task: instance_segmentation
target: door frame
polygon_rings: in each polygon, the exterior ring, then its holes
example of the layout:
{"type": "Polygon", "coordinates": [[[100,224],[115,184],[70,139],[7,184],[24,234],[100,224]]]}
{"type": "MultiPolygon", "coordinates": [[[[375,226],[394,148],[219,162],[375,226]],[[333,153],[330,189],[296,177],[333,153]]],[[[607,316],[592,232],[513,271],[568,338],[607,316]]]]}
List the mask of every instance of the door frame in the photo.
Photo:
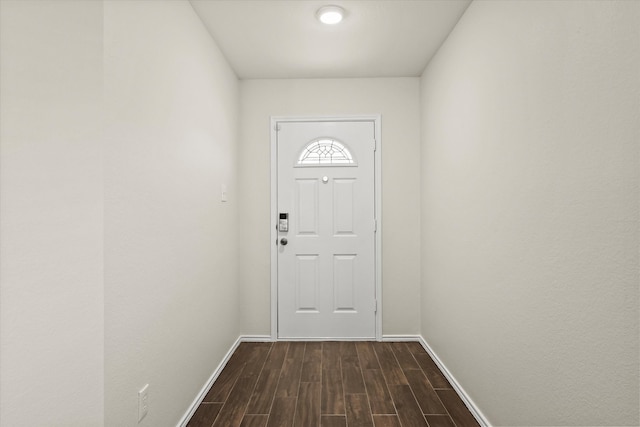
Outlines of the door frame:
{"type": "Polygon", "coordinates": [[[278,164],[277,141],[277,127],[279,123],[294,122],[374,122],[375,151],[374,156],[374,194],[375,202],[374,206],[376,223],[375,242],[375,293],[376,301],[375,324],[375,337],[377,341],[382,341],[382,206],[381,151],[382,147],[381,134],[381,115],[376,113],[371,115],[321,116],[271,116],[270,123],[271,145],[270,149],[271,157],[271,191],[270,196],[271,204],[270,227],[271,231],[270,235],[271,239],[270,249],[271,261],[271,341],[277,341],[278,337],[277,329],[278,325],[278,247],[276,243],[278,238],[277,226],[278,220],[278,164]]]}

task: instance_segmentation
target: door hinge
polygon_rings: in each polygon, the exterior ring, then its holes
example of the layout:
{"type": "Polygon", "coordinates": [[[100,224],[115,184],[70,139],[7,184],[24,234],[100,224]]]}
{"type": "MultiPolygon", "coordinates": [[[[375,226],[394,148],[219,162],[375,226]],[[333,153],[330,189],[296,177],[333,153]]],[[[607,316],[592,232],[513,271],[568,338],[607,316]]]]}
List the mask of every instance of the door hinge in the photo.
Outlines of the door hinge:
{"type": "Polygon", "coordinates": [[[374,232],[377,232],[377,219],[374,219],[374,232]]]}
{"type": "Polygon", "coordinates": [[[376,139],[373,139],[373,150],[374,152],[377,151],[377,143],[376,139]]]}
{"type": "Polygon", "coordinates": [[[277,123],[274,125],[274,129],[276,132],[281,130],[281,126],[277,123]]]}
{"type": "Polygon", "coordinates": [[[374,313],[377,313],[378,304],[377,303],[377,299],[374,299],[374,313]]]}

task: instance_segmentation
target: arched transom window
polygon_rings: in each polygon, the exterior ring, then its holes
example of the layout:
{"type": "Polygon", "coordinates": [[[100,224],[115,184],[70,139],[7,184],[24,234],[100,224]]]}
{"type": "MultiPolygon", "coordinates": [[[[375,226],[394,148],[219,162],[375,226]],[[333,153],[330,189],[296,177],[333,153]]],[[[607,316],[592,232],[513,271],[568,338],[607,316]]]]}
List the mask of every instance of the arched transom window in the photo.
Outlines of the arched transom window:
{"type": "Polygon", "coordinates": [[[302,150],[297,163],[298,166],[329,166],[334,165],[339,166],[354,165],[355,163],[352,155],[345,145],[335,139],[321,138],[311,142],[302,150]]]}

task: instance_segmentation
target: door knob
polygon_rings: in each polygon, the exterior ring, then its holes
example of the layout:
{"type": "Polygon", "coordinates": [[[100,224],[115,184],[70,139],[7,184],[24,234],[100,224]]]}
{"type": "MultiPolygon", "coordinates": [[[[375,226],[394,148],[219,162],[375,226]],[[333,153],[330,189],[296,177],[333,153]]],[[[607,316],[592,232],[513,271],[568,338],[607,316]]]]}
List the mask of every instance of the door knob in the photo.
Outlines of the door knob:
{"type": "Polygon", "coordinates": [[[286,246],[288,242],[289,241],[285,238],[282,238],[280,241],[281,245],[286,246]]]}

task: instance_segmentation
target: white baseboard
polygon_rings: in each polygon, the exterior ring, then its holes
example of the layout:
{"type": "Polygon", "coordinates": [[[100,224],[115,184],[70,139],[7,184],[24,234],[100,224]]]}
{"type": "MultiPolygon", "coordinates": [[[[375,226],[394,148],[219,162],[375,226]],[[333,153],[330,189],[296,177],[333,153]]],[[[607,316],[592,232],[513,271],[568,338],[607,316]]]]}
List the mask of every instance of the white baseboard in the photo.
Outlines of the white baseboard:
{"type": "Polygon", "coordinates": [[[220,363],[216,368],[195,399],[180,421],[177,425],[179,427],[186,427],[186,426],[193,415],[220,374],[228,362],[231,356],[242,341],[242,336],[240,336],[233,344],[220,363]]]}
{"type": "Polygon", "coordinates": [[[240,342],[272,342],[273,340],[271,336],[269,335],[241,335],[239,338],[240,342]]]}
{"type": "Polygon", "coordinates": [[[341,337],[337,338],[333,337],[281,337],[276,340],[279,341],[287,341],[292,342],[296,341],[309,342],[314,342],[337,341],[375,341],[375,337],[341,337]]]}
{"type": "Polygon", "coordinates": [[[423,338],[422,337],[418,335],[383,335],[382,337],[382,341],[385,342],[414,342],[419,341],[423,338]]]}
{"type": "Polygon", "coordinates": [[[474,417],[482,427],[491,427],[490,423],[474,402],[455,378],[442,361],[421,335],[418,340],[425,350],[427,352],[450,383],[474,417]]]}

